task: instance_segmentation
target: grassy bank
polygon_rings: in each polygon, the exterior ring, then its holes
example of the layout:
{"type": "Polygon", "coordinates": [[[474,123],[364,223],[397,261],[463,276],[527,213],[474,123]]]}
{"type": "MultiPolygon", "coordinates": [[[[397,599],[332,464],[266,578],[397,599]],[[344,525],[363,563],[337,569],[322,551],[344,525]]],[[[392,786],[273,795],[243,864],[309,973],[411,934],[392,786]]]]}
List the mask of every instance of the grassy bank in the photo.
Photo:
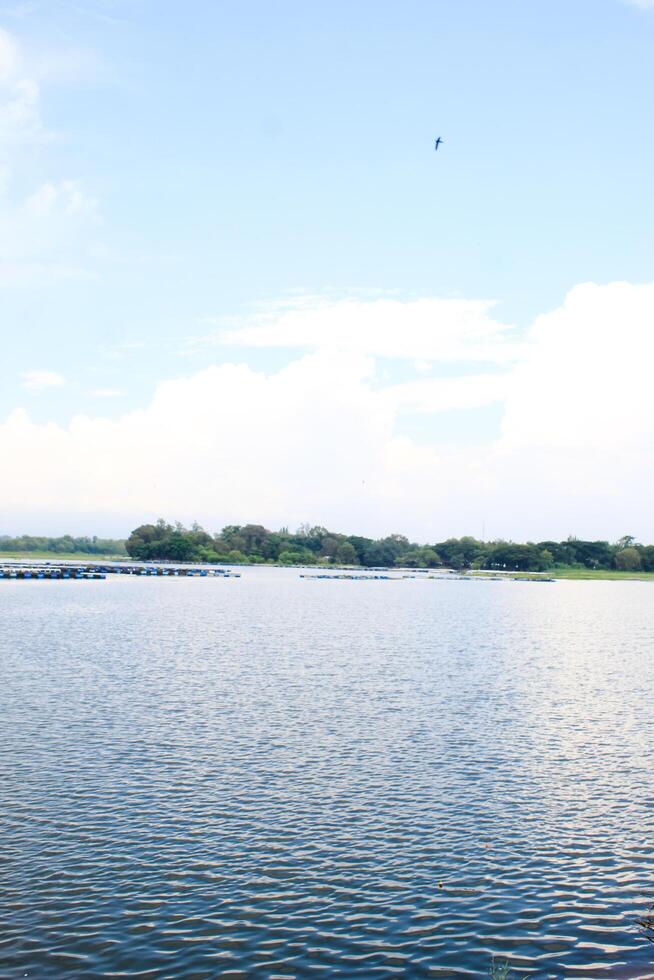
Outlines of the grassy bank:
{"type": "Polygon", "coordinates": [[[558,579],[573,580],[625,580],[654,581],[654,572],[631,572],[614,570],[565,568],[554,569],[545,573],[550,577],[558,579]]]}
{"type": "Polygon", "coordinates": [[[559,580],[584,580],[641,581],[654,581],[654,572],[630,572],[606,569],[555,568],[542,573],[526,572],[517,572],[506,573],[506,578],[515,578],[534,579],[543,578],[559,580]]]}
{"type": "MultiPolygon", "coordinates": [[[[501,573],[501,577],[509,579],[522,579],[539,581],[539,579],[574,580],[654,581],[654,572],[630,572],[606,569],[589,569],[567,568],[563,567],[549,570],[545,572],[524,572],[518,571],[501,573]]],[[[468,575],[490,577],[499,573],[483,571],[473,571],[467,573],[468,575]]]]}

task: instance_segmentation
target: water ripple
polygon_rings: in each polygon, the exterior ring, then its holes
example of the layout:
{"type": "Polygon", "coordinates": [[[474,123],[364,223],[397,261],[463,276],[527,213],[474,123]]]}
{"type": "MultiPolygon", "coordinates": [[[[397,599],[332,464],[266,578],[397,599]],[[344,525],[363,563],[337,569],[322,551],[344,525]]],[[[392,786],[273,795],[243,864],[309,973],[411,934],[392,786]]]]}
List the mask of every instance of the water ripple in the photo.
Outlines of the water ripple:
{"type": "Polygon", "coordinates": [[[457,582],[405,580],[390,593],[383,583],[306,582],[289,570],[251,570],[234,591],[228,581],[140,579],[92,583],[4,584],[0,708],[3,732],[0,879],[0,976],[39,978],[140,977],[147,978],[462,977],[488,977],[492,956],[509,962],[514,976],[637,978],[652,976],[652,950],[635,922],[654,897],[654,803],[649,760],[654,728],[654,676],[650,668],[654,615],[649,584],[558,583],[556,587],[524,590],[509,582],[474,592],[457,582]]]}

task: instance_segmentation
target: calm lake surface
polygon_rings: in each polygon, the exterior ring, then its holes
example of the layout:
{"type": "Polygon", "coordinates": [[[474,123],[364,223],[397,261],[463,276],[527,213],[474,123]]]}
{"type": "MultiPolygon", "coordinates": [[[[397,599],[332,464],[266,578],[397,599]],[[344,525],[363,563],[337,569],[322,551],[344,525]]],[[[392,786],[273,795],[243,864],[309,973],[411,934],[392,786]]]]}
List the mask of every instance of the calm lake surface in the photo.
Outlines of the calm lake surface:
{"type": "Polygon", "coordinates": [[[489,977],[492,953],[511,964],[511,977],[642,977],[654,975],[654,951],[634,922],[654,900],[654,585],[611,582],[312,581],[300,579],[297,570],[244,569],[242,579],[109,578],[104,581],[0,582],[0,726],[2,731],[0,841],[0,976],[43,978],[142,977],[154,978],[489,977]]]}

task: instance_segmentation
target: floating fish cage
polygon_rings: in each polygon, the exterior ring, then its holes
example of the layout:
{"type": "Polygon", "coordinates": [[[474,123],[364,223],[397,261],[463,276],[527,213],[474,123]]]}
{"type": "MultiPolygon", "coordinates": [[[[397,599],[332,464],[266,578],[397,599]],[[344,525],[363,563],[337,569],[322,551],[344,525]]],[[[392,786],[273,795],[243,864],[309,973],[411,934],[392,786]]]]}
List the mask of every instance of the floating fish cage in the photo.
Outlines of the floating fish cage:
{"type": "Polygon", "coordinates": [[[240,572],[235,572],[225,569],[210,569],[188,566],[170,566],[99,564],[90,564],[78,565],[66,563],[28,563],[14,562],[0,567],[0,579],[15,580],[62,580],[66,579],[87,580],[97,580],[106,579],[108,575],[125,575],[159,577],[201,577],[224,578],[241,578],[240,572]]]}
{"type": "Polygon", "coordinates": [[[374,575],[366,574],[359,575],[357,574],[326,574],[301,574],[300,577],[306,579],[358,581],[383,580],[398,581],[409,576],[395,576],[379,574],[374,575]]]}
{"type": "Polygon", "coordinates": [[[102,580],[107,578],[105,572],[73,569],[54,568],[50,569],[34,568],[6,568],[0,568],[0,579],[25,580],[29,579],[40,580],[60,580],[67,579],[102,580]]]}

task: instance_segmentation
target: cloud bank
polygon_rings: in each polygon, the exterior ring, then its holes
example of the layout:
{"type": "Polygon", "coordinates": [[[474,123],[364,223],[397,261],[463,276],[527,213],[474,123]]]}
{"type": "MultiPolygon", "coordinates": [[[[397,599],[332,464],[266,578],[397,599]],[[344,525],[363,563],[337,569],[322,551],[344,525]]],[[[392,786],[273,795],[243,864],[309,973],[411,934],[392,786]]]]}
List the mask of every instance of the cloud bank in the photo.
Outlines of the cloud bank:
{"type": "MultiPolygon", "coordinates": [[[[523,339],[519,356],[501,372],[444,378],[420,376],[404,384],[385,384],[375,356],[402,342],[383,331],[380,339],[371,331],[376,305],[373,301],[358,335],[342,333],[338,315],[332,330],[321,309],[308,308],[309,322],[318,323],[310,343],[330,343],[300,354],[282,369],[266,373],[238,363],[215,364],[190,376],[160,383],[149,406],[114,418],[75,416],[67,426],[35,423],[24,408],[16,408],[0,427],[0,458],[12,460],[0,487],[2,511],[17,529],[34,528],[33,517],[47,512],[49,530],[129,530],[135,523],[161,515],[184,520],[198,519],[211,529],[255,519],[275,528],[307,520],[343,530],[374,534],[401,530],[420,540],[472,533],[537,539],[575,534],[615,538],[626,532],[654,541],[654,520],[650,500],[654,465],[654,389],[648,379],[654,351],[654,287],[616,283],[604,286],[585,284],[572,289],[560,308],[538,317],[523,339]],[[412,436],[405,425],[407,413],[422,414],[428,434],[431,421],[456,427],[460,413],[502,405],[502,425],[495,437],[476,444],[412,436]]],[[[429,351],[458,349],[458,341],[445,331],[446,339],[435,335],[409,339],[409,349],[429,343],[429,351]]],[[[410,323],[416,308],[409,302],[406,313],[410,323]]]]}
{"type": "Polygon", "coordinates": [[[514,358],[518,351],[511,328],[491,318],[492,302],[460,299],[424,298],[408,301],[386,298],[371,300],[352,299],[328,300],[317,297],[302,297],[231,325],[226,325],[201,339],[199,343],[260,348],[312,349],[330,347],[382,357],[444,362],[475,361],[502,363],[514,358]]]}

